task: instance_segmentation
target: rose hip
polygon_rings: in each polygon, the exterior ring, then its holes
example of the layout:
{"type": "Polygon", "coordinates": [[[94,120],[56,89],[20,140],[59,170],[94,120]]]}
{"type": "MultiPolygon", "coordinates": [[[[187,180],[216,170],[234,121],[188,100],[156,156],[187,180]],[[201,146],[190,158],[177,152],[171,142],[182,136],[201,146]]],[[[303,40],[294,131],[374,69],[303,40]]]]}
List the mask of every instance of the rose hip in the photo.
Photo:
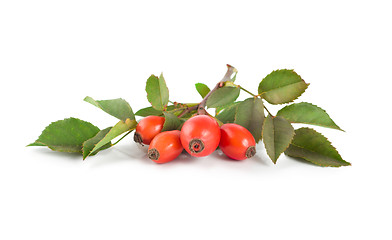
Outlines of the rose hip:
{"type": "Polygon", "coordinates": [[[157,163],[165,163],[173,160],[179,156],[183,150],[183,148],[180,139],[180,132],[181,131],[177,130],[162,132],[155,136],[156,137],[152,140],[148,150],[148,157],[152,160],[157,163]]]}
{"type": "Polygon", "coordinates": [[[186,121],[183,126],[181,130],[181,141],[182,145],[187,152],[193,156],[200,157],[206,156],[210,154],[218,147],[221,135],[219,125],[216,120],[209,116],[205,115],[199,115],[191,118],[186,121]]]}
{"type": "Polygon", "coordinates": [[[255,140],[252,134],[245,128],[240,125],[232,123],[228,123],[221,126],[221,137],[220,141],[219,146],[223,153],[229,157],[236,160],[243,160],[254,156],[256,152],[255,145],[255,140]]]}
{"type": "Polygon", "coordinates": [[[161,132],[165,119],[164,117],[156,116],[148,116],[139,121],[139,122],[136,127],[136,129],[134,137],[134,141],[138,143],[143,144],[149,145],[152,140],[157,134],[161,132]]]}

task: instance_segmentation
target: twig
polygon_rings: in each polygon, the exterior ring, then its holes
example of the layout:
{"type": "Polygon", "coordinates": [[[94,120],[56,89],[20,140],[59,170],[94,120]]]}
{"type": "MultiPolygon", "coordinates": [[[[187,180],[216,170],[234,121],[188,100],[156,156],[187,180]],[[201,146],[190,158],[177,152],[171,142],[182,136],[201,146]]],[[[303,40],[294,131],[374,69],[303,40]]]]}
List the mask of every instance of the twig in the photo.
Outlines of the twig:
{"type": "Polygon", "coordinates": [[[131,129],[117,141],[114,143],[110,145],[113,146],[117,144],[119,142],[134,130],[134,129],[135,128],[131,129]]]}
{"type": "Polygon", "coordinates": [[[273,116],[265,106],[263,103],[264,108],[268,113],[270,116],[274,117],[274,114],[273,116]]]}
{"type": "Polygon", "coordinates": [[[220,82],[218,82],[215,86],[203,99],[197,106],[198,106],[198,112],[196,112],[200,115],[204,115],[208,113],[207,112],[205,109],[206,103],[211,94],[220,88],[223,87],[226,81],[230,81],[231,80],[231,76],[234,72],[238,72],[237,71],[233,66],[227,64],[228,69],[226,73],[220,82]]]}
{"type": "Polygon", "coordinates": [[[242,86],[238,85],[240,88],[240,89],[253,96],[253,97],[257,97],[258,96],[252,93],[246,89],[245,90],[242,86]]]}
{"type": "Polygon", "coordinates": [[[186,114],[190,112],[198,109],[199,104],[195,105],[191,107],[188,107],[181,112],[178,116],[178,118],[180,118],[186,114]]]}
{"type": "MultiPolygon", "coordinates": [[[[252,93],[246,89],[245,89],[242,87],[238,85],[240,88],[242,90],[246,92],[252,96],[256,98],[261,96],[262,94],[263,93],[256,95],[252,93]]],[[[274,116],[274,114],[273,116],[267,108],[266,108],[264,104],[263,105],[264,109],[268,112],[268,114],[272,116],[273,118],[274,116]]]]}
{"type": "Polygon", "coordinates": [[[235,72],[237,72],[237,70],[233,67],[232,66],[227,64],[228,69],[222,80],[218,82],[214,88],[206,95],[200,103],[191,107],[188,107],[181,112],[177,117],[180,118],[186,114],[195,110],[197,110],[197,114],[201,115],[205,115],[209,113],[205,110],[206,103],[210,95],[218,89],[224,86],[226,81],[230,81],[231,79],[231,75],[235,72]]]}

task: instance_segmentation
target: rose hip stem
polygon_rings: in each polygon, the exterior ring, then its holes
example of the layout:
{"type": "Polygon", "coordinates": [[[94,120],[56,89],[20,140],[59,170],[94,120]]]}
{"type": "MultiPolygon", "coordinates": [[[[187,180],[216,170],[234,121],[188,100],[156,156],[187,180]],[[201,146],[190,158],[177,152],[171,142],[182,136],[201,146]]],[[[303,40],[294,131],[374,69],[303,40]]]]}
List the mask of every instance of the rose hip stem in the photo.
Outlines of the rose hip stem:
{"type": "Polygon", "coordinates": [[[197,110],[197,114],[200,115],[206,115],[207,113],[207,111],[205,109],[206,103],[210,95],[218,89],[224,86],[226,81],[230,81],[231,79],[231,75],[237,71],[234,67],[228,64],[227,65],[228,69],[222,80],[218,82],[215,86],[203,99],[199,104],[186,109],[180,114],[178,116],[179,118],[185,115],[185,114],[194,110],[197,110]]]}

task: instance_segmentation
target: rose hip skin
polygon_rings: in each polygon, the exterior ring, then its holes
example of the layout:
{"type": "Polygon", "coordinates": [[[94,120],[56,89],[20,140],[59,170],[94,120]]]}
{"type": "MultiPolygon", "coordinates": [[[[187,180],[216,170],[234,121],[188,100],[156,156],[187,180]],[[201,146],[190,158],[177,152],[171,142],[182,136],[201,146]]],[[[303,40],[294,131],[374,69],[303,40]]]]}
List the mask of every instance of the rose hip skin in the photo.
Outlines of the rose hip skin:
{"type": "Polygon", "coordinates": [[[206,156],[212,153],[218,147],[221,135],[219,125],[216,120],[209,116],[205,115],[199,115],[191,118],[186,121],[182,127],[181,132],[181,142],[184,148],[189,154],[193,156],[200,157],[206,156]]]}
{"type": "Polygon", "coordinates": [[[183,148],[180,139],[180,130],[174,130],[172,131],[168,131],[159,133],[151,142],[148,152],[148,157],[152,160],[157,163],[165,163],[173,160],[179,156],[183,150],[183,148]]]}
{"type": "Polygon", "coordinates": [[[164,117],[156,116],[148,116],[144,118],[137,124],[135,133],[134,137],[134,141],[138,143],[143,144],[149,145],[152,140],[157,134],[161,132],[165,119],[164,117]]]}
{"type": "Polygon", "coordinates": [[[255,147],[255,140],[252,134],[245,128],[240,125],[232,123],[228,123],[221,126],[221,138],[219,146],[223,153],[229,157],[236,160],[243,160],[254,156],[256,152],[255,147]]]}

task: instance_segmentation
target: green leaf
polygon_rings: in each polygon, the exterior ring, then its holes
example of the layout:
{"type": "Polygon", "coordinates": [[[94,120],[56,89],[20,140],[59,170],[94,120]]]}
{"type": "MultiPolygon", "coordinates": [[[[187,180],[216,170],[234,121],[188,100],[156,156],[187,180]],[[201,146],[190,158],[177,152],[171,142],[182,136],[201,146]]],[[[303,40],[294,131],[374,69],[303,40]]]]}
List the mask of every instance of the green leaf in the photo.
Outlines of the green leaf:
{"type": "Polygon", "coordinates": [[[302,123],[315,125],[344,131],[335,124],[335,123],[329,116],[326,111],[319,107],[310,103],[302,102],[300,103],[295,103],[287,106],[278,111],[277,115],[283,117],[293,123],[302,123]]]}
{"type": "MultiPolygon", "coordinates": [[[[135,115],[144,117],[152,115],[157,116],[162,116],[164,113],[164,111],[160,110],[156,110],[156,109],[152,107],[148,107],[138,110],[135,114],[135,115]]],[[[167,105],[166,111],[171,111],[177,108],[178,108],[182,107],[179,105],[175,106],[173,105],[169,105],[168,107],[167,105]]],[[[198,104],[194,103],[188,103],[184,105],[186,105],[189,107],[191,107],[198,104]]],[[[179,110],[175,112],[175,115],[181,113],[181,110],[179,110]]]]}
{"type": "Polygon", "coordinates": [[[38,142],[34,142],[28,145],[26,146],[46,146],[46,145],[38,142]]]}
{"type": "MultiPolygon", "coordinates": [[[[160,116],[163,115],[163,111],[161,110],[156,110],[156,109],[152,107],[148,107],[138,110],[135,114],[135,115],[144,117],[152,115],[156,116],[160,116]]],[[[167,107],[167,110],[171,110],[175,108],[174,107],[173,105],[167,107]]]]}
{"type": "Polygon", "coordinates": [[[165,121],[163,127],[161,131],[163,132],[164,131],[176,130],[177,129],[181,126],[182,122],[181,121],[178,117],[171,113],[165,112],[164,111],[165,121]]]}
{"type": "Polygon", "coordinates": [[[119,119],[124,121],[129,118],[130,119],[135,120],[134,114],[132,109],[128,102],[121,98],[116,99],[104,100],[95,100],[88,96],[83,100],[101,109],[107,113],[119,119]]]}
{"type": "Polygon", "coordinates": [[[218,109],[220,110],[219,114],[216,115],[216,118],[220,120],[223,123],[233,123],[235,119],[235,115],[237,110],[237,107],[240,102],[236,102],[223,109],[218,109]]]}
{"type": "Polygon", "coordinates": [[[208,86],[202,83],[196,83],[195,85],[196,89],[203,99],[210,91],[210,90],[208,86]]]}
{"type": "MultiPolygon", "coordinates": [[[[156,110],[156,109],[152,107],[148,107],[138,110],[135,114],[135,115],[144,117],[152,115],[157,116],[162,116],[164,113],[164,111],[160,110],[156,110]]],[[[178,106],[170,105],[168,107],[167,105],[166,111],[171,111],[177,108],[178,108],[178,106]]]]}
{"type": "Polygon", "coordinates": [[[83,159],[85,159],[87,156],[96,154],[99,151],[106,149],[110,147],[111,147],[111,142],[109,142],[101,147],[101,148],[96,150],[95,152],[91,152],[92,150],[99,141],[101,141],[112,128],[113,127],[109,127],[99,132],[92,138],[91,138],[83,143],[82,151],[83,155],[83,159]]]}
{"type": "Polygon", "coordinates": [[[291,141],[294,135],[294,129],[289,122],[285,119],[279,116],[273,117],[270,115],[268,115],[265,120],[263,125],[262,136],[263,140],[267,153],[275,165],[281,153],[282,153],[288,148],[291,141]]]}
{"type": "Polygon", "coordinates": [[[218,107],[215,109],[216,115],[220,113],[221,111],[234,105],[236,105],[242,101],[234,101],[236,102],[232,102],[226,105],[218,107]]]}
{"type": "Polygon", "coordinates": [[[320,166],[330,167],[334,167],[347,166],[352,165],[348,162],[344,161],[336,149],[332,145],[327,138],[313,129],[309,128],[301,128],[296,130],[295,131],[295,135],[289,147],[285,152],[285,154],[292,157],[301,158],[305,160],[320,166]]]}
{"type": "Polygon", "coordinates": [[[274,71],[265,77],[260,83],[258,89],[258,93],[267,101],[272,104],[280,104],[287,103],[291,102],[296,99],[305,91],[309,84],[305,83],[305,82],[297,73],[292,70],[283,69],[274,71]]]}
{"type": "Polygon", "coordinates": [[[68,118],[66,119],[57,121],[52,123],[45,128],[42,133],[36,141],[28,146],[46,146],[55,151],[66,152],[71,152],[82,153],[82,146],[85,141],[93,137],[100,131],[99,128],[88,122],[75,118],[68,118]]]}
{"type": "Polygon", "coordinates": [[[152,107],[158,110],[164,110],[165,106],[168,104],[169,98],[169,92],[162,74],[161,74],[159,78],[155,75],[151,75],[147,80],[146,86],[147,98],[150,103],[151,103],[152,107]]]}
{"type": "Polygon", "coordinates": [[[111,142],[110,141],[124,133],[128,131],[130,131],[136,128],[137,122],[134,120],[127,119],[125,122],[121,120],[114,126],[110,129],[110,130],[95,146],[86,157],[93,153],[97,151],[102,147],[107,144],[111,142]]]}
{"type": "Polygon", "coordinates": [[[259,98],[249,98],[238,104],[234,122],[244,127],[250,131],[254,137],[256,141],[256,143],[261,140],[262,136],[262,129],[264,118],[265,118],[263,101],[259,98]]]}
{"type": "Polygon", "coordinates": [[[208,98],[206,103],[207,107],[212,108],[220,107],[226,105],[235,101],[238,97],[240,93],[240,88],[238,87],[222,87],[213,92],[208,98]]]}

